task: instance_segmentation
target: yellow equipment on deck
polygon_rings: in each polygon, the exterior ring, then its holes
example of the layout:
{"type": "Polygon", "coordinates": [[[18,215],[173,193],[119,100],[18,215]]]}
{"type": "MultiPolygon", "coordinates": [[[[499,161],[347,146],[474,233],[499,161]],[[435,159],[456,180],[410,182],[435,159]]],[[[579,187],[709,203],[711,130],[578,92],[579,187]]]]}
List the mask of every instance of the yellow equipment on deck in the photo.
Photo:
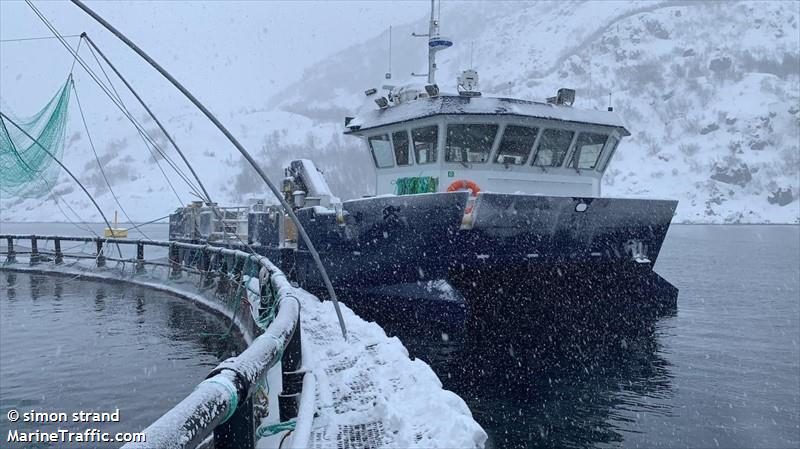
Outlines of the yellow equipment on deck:
{"type": "Polygon", "coordinates": [[[104,237],[119,238],[128,238],[128,230],[125,228],[118,228],[118,215],[116,210],[115,212],[114,219],[114,223],[112,228],[104,228],[104,237]]]}

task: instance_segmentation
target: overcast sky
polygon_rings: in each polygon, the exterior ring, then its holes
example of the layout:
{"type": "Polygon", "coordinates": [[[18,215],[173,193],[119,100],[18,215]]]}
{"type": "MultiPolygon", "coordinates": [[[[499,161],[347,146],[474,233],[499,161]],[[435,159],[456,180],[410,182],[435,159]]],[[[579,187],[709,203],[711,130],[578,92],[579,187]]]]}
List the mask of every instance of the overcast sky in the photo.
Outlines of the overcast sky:
{"type": "MultiPolygon", "coordinates": [[[[255,1],[229,2],[169,1],[90,2],[86,3],[122,31],[170,71],[214,110],[232,111],[240,107],[261,107],[271,94],[295,81],[306,67],[330,54],[382,32],[389,27],[424,17],[427,13],[427,2],[351,1],[255,1]]],[[[65,80],[73,58],[55,39],[0,43],[0,95],[4,107],[23,117],[37,111],[65,80]]],[[[133,84],[147,93],[148,100],[162,107],[178,98],[148,66],[78,8],[67,2],[37,1],[36,5],[63,35],[76,34],[86,31],[130,79],[133,84]]],[[[0,5],[0,36],[2,40],[52,35],[24,2],[1,0],[0,5]]],[[[76,84],[80,90],[94,89],[88,77],[76,70],[76,84]]],[[[80,54],[89,62],[92,56],[83,49],[80,54]]],[[[70,38],[69,42],[74,46],[79,38],[70,38]]]]}

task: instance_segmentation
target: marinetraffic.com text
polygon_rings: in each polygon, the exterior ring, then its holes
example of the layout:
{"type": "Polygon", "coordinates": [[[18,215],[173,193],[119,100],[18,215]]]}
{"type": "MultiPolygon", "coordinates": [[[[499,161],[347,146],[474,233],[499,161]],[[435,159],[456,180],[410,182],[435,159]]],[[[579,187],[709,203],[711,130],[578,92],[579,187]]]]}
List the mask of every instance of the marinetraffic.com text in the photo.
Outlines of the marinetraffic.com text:
{"type": "MultiPolygon", "coordinates": [[[[31,430],[9,429],[7,437],[7,443],[111,443],[146,442],[146,437],[144,433],[124,432],[111,433],[95,428],[89,428],[79,431],[59,428],[55,430],[31,430]]],[[[119,408],[112,412],[91,412],[87,411],[67,412],[46,412],[31,410],[22,412],[14,409],[8,411],[7,418],[10,423],[58,424],[79,423],[97,423],[120,422],[119,408]]]]}

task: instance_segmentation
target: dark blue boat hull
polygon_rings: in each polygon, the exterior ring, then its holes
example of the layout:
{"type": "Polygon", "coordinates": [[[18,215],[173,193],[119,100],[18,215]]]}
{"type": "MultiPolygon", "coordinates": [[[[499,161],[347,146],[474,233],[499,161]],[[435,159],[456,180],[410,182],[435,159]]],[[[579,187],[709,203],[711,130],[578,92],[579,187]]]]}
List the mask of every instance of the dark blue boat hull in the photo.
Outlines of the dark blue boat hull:
{"type": "MultiPolygon", "coordinates": [[[[337,291],[344,293],[362,293],[381,287],[446,279],[464,298],[471,314],[486,318],[534,313],[547,302],[557,302],[540,310],[558,310],[576,297],[592,297],[597,290],[596,302],[611,302],[629,309],[644,307],[669,308],[675,305],[678,290],[652,271],[678,202],[660,200],[564,197],[510,194],[480,193],[472,206],[472,214],[465,217],[470,195],[466,192],[440,193],[366,198],[343,203],[342,216],[323,208],[298,209],[297,215],[315,246],[337,291]],[[626,302],[625,298],[647,298],[649,291],[660,300],[626,302]]],[[[275,211],[250,212],[248,230],[251,247],[270,258],[303,287],[324,297],[323,282],[310,254],[301,240],[296,248],[287,247],[282,240],[283,215],[275,211]]],[[[586,314],[598,319],[597,313],[586,314]]]]}
{"type": "MultiPolygon", "coordinates": [[[[557,267],[601,267],[612,276],[615,271],[643,273],[650,271],[657,258],[677,203],[672,201],[604,198],[576,198],[484,193],[479,195],[475,204],[471,226],[461,226],[468,198],[465,192],[371,198],[344,202],[345,224],[338,224],[334,214],[316,214],[313,209],[299,210],[298,216],[318,250],[333,282],[340,288],[357,288],[450,278],[454,273],[470,271],[475,276],[492,276],[501,270],[513,269],[519,274],[557,267]]],[[[299,281],[307,287],[322,286],[321,280],[308,253],[301,243],[295,256],[295,268],[299,281]]]]}

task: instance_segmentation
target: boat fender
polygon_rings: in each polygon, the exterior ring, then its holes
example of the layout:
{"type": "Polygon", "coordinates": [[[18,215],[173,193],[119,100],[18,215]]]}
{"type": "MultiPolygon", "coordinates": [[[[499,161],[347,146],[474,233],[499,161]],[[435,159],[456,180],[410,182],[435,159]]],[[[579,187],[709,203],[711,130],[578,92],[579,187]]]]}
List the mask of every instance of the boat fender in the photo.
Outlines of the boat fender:
{"type": "MultiPolygon", "coordinates": [[[[471,191],[473,197],[477,197],[481,190],[479,186],[475,182],[471,180],[460,179],[455,181],[448,186],[447,191],[452,192],[467,189],[471,191]]],[[[469,214],[472,212],[473,206],[469,204],[465,210],[465,214],[469,214]]]]}
{"type": "Polygon", "coordinates": [[[338,225],[343,226],[345,225],[345,220],[344,213],[341,203],[336,203],[338,204],[334,204],[334,208],[336,216],[336,221],[338,225]]]}

